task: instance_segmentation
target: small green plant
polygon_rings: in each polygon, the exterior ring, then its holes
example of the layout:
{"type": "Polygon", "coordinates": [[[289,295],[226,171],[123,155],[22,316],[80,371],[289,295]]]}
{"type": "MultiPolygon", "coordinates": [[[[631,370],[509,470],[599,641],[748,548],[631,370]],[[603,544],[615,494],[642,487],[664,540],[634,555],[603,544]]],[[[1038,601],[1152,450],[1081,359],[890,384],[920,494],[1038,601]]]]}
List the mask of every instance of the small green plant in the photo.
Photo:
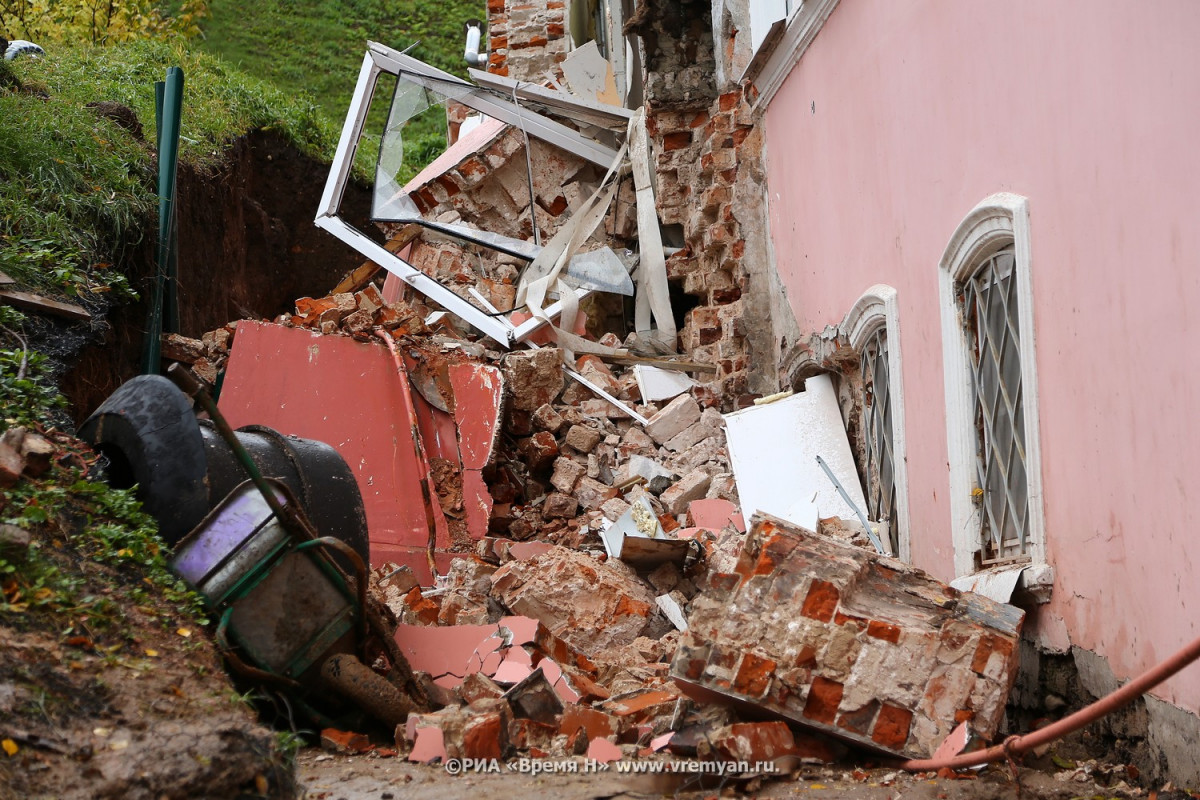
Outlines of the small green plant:
{"type": "Polygon", "coordinates": [[[23,350],[0,349],[0,430],[18,425],[33,426],[47,418],[49,412],[66,408],[65,400],[41,379],[45,369],[45,357],[38,353],[23,350]]]}

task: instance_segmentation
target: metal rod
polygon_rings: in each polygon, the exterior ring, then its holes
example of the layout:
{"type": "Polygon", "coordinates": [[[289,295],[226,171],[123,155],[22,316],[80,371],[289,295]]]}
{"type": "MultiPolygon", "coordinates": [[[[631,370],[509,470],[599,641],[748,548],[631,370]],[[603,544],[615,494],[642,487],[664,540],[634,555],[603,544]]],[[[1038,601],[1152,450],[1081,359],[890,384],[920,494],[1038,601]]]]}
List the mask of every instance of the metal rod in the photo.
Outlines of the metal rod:
{"type": "Polygon", "coordinates": [[[840,482],[820,455],[816,455],[816,459],[819,465],[831,481],[842,498],[853,510],[864,527],[866,534],[879,554],[888,555],[881,542],[874,532],[867,518],[859,508],[851,499],[840,482]]]}

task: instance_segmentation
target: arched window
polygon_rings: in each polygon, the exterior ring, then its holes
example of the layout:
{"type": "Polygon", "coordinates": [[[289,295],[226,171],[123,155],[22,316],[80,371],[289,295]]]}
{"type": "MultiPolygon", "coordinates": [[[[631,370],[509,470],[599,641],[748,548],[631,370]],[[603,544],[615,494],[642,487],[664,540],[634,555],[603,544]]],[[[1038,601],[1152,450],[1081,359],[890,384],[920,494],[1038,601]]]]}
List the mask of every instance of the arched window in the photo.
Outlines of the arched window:
{"type": "Polygon", "coordinates": [[[1024,197],[1003,192],[985,199],[962,221],[941,258],[939,277],[945,371],[952,524],[956,573],[961,576],[992,566],[1045,561],[1037,381],[1034,343],[1028,203],[1024,197]]]}
{"type": "Polygon", "coordinates": [[[881,284],[870,287],[859,299],[844,320],[841,327],[850,343],[859,352],[862,383],[862,426],[865,448],[863,468],[868,519],[889,521],[889,548],[891,553],[906,561],[910,560],[908,485],[905,447],[904,402],[897,293],[894,288],[881,284]]]}

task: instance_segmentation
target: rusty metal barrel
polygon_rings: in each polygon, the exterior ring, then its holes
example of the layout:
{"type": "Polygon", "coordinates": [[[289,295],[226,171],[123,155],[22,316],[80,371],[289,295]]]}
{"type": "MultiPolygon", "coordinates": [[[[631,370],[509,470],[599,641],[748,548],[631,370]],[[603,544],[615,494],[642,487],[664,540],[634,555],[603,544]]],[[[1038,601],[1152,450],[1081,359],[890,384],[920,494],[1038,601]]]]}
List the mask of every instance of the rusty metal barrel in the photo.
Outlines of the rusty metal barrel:
{"type": "MultiPolygon", "coordinates": [[[[108,458],[107,481],[118,488],[138,487],[138,496],[148,513],[157,518],[161,537],[173,547],[247,477],[230,448],[208,421],[197,421],[188,397],[163,376],[138,376],[119,387],[80,427],[79,436],[108,458]]],[[[264,475],[277,478],[289,487],[321,536],[333,536],[348,544],[368,563],[368,536],[364,508],[354,475],[335,449],[322,442],[285,435],[263,426],[244,426],[236,434],[264,475]]]]}

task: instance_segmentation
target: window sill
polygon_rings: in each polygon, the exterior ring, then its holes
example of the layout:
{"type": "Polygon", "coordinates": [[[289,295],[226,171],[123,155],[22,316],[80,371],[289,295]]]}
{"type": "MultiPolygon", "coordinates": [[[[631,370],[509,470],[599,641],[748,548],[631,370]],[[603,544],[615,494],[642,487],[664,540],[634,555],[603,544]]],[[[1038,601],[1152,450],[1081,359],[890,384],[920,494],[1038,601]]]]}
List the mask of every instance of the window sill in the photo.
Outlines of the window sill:
{"type": "Polygon", "coordinates": [[[1030,564],[1026,563],[999,567],[956,578],[950,585],[962,591],[971,591],[988,597],[996,602],[1009,603],[1025,608],[1048,603],[1051,597],[1054,578],[1054,568],[1044,563],[1030,564]]]}

